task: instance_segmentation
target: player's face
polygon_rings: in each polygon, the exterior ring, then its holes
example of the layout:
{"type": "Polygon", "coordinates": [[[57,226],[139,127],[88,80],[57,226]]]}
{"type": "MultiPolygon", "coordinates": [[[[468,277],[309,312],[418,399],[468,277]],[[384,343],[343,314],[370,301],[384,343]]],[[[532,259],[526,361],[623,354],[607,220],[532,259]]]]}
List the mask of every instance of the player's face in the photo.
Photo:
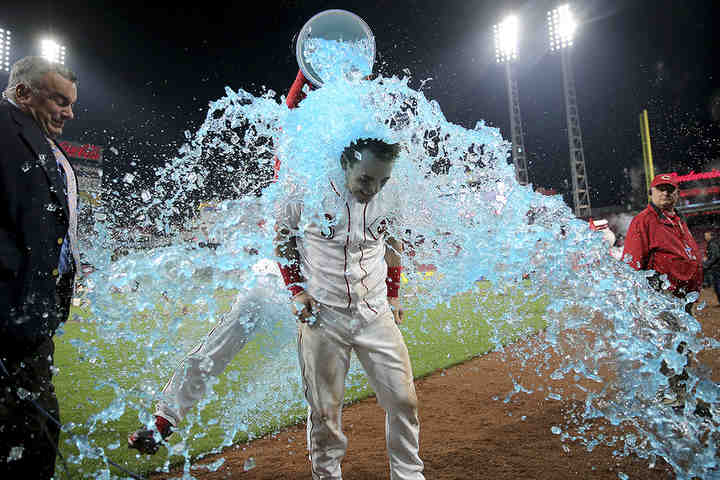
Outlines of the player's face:
{"type": "Polygon", "coordinates": [[[360,151],[362,158],[345,168],[346,187],[356,200],[361,203],[367,203],[381,190],[390,178],[394,161],[386,161],[379,158],[370,151],[366,149],[361,149],[360,151]]]}
{"type": "Polygon", "coordinates": [[[662,184],[651,188],[651,199],[652,203],[662,210],[672,210],[674,207],[678,199],[678,190],[672,185],[666,184],[662,184]]]}

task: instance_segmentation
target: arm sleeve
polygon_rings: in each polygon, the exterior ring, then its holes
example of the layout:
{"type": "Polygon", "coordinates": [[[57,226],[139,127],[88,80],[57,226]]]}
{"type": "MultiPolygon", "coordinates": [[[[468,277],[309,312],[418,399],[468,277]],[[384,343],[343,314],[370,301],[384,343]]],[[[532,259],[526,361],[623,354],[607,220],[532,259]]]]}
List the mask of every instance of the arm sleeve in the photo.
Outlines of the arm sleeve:
{"type": "Polygon", "coordinates": [[[300,204],[296,203],[283,203],[276,206],[275,211],[276,229],[285,229],[294,233],[298,231],[298,227],[300,220],[302,208],[300,204]]]}
{"type": "Polygon", "coordinates": [[[406,222],[404,206],[400,199],[404,197],[400,194],[399,187],[394,183],[387,186],[387,191],[383,192],[384,196],[384,201],[388,202],[387,230],[386,235],[393,237],[399,241],[403,239],[405,235],[406,222]]]}
{"type": "MultiPolygon", "coordinates": [[[[286,99],[286,104],[290,110],[296,108],[299,104],[307,95],[302,91],[303,86],[307,84],[312,90],[312,84],[306,80],[301,70],[299,70],[297,75],[288,92],[286,99]]],[[[281,164],[280,160],[276,155],[274,158],[274,167],[273,165],[274,172],[273,181],[277,181],[281,164]]]]}
{"type": "Polygon", "coordinates": [[[305,78],[301,70],[299,70],[295,80],[291,86],[286,99],[286,104],[288,108],[292,109],[296,108],[299,104],[306,96],[302,89],[304,85],[309,83],[305,78]]]}
{"type": "Polygon", "coordinates": [[[632,220],[626,236],[622,258],[625,262],[628,255],[632,258],[630,262],[631,267],[637,270],[643,270],[647,268],[649,259],[649,236],[646,228],[643,222],[636,217],[632,220]]]}

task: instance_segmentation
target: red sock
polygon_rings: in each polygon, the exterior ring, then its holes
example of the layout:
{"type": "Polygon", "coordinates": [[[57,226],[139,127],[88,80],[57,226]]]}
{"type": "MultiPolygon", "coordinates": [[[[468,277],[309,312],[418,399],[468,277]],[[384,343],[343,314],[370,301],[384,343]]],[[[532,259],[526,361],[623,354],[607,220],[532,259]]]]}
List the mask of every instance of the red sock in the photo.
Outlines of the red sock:
{"type": "Polygon", "coordinates": [[[172,433],[172,426],[170,422],[165,418],[160,416],[156,416],[156,421],[155,423],[158,430],[164,438],[168,436],[172,433]]]}

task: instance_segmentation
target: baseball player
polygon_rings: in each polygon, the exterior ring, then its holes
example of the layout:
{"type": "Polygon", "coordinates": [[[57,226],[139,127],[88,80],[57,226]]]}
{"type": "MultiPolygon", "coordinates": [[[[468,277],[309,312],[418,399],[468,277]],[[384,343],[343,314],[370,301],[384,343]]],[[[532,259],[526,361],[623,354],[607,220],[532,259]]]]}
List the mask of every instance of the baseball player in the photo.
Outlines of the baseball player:
{"type": "Polygon", "coordinates": [[[281,273],[292,294],[299,320],[298,349],[304,392],[310,408],[307,436],[313,479],[341,479],[341,464],[348,442],[342,431],[341,418],[345,380],[348,370],[351,352],[355,351],[386,414],[386,440],[390,461],[391,479],[423,479],[423,463],[419,457],[419,426],[416,395],[408,352],[399,328],[403,313],[398,297],[401,266],[400,259],[401,243],[388,234],[388,226],[400,224],[398,196],[383,189],[391,174],[400,147],[371,139],[361,139],[352,143],[341,155],[343,178],[328,181],[323,203],[327,208],[323,219],[303,210],[303,204],[290,203],[279,208],[276,226],[276,254],[286,261],[281,264],[281,273]]]}

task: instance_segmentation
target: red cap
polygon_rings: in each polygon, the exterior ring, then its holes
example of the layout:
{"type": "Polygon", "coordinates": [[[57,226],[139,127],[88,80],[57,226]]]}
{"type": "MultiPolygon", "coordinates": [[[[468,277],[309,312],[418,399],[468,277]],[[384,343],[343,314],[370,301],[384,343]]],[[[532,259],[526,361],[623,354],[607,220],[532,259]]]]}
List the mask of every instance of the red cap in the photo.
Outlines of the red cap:
{"type": "Polygon", "coordinates": [[[678,187],[677,176],[674,174],[657,174],[654,178],[650,186],[655,187],[659,185],[666,184],[674,186],[676,188],[678,187]]]}

